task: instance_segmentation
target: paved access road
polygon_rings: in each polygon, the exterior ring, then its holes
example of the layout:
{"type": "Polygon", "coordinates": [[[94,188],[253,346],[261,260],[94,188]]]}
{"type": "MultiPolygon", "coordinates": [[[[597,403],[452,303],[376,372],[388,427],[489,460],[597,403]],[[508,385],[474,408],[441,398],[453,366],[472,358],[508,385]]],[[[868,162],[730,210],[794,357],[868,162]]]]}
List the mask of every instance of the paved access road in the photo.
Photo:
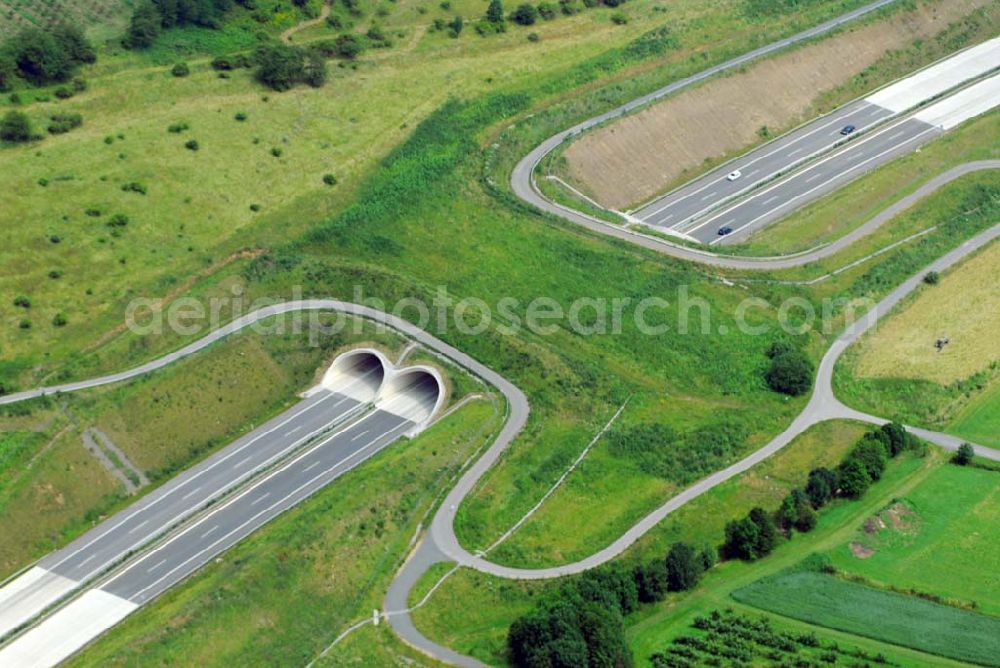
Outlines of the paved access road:
{"type": "Polygon", "coordinates": [[[70,592],[99,575],[127,555],[147,545],[166,531],[257,472],[343,420],[361,407],[359,401],[339,393],[321,389],[308,398],[179,475],[63,548],[44,557],[30,571],[0,587],[0,636],[5,635],[35,616],[70,592]]]}

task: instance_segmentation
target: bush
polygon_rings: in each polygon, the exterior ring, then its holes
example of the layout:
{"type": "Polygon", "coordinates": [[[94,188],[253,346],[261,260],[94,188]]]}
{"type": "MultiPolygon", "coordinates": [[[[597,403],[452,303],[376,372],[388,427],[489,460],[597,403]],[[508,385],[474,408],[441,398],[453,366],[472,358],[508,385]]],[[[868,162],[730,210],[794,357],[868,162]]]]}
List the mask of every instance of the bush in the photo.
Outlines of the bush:
{"type": "Polygon", "coordinates": [[[247,120],[248,116],[245,112],[238,112],[234,115],[234,119],[239,122],[243,122],[247,120]]]}
{"type": "Polygon", "coordinates": [[[138,182],[129,182],[122,184],[121,189],[124,192],[133,192],[144,195],[147,194],[147,188],[142,184],[138,182]]]}
{"type": "Polygon", "coordinates": [[[322,87],[326,83],[328,76],[328,72],[326,62],[321,53],[313,50],[306,55],[306,61],[303,72],[303,81],[310,86],[316,88],[322,87]]]}
{"type": "Polygon", "coordinates": [[[114,229],[120,229],[125,227],[129,224],[130,220],[126,215],[119,213],[112,216],[106,223],[107,226],[114,229]]]}
{"type": "Polygon", "coordinates": [[[966,466],[973,462],[974,450],[971,444],[967,443],[962,443],[955,454],[952,458],[952,462],[957,465],[966,466]]]}
{"type": "Polygon", "coordinates": [[[274,157],[280,157],[283,155],[283,151],[284,150],[279,147],[272,147],[270,150],[270,154],[274,157]]]}
{"type": "Polygon", "coordinates": [[[577,4],[577,0],[559,0],[560,10],[565,15],[575,15],[581,11],[581,7],[577,4]]]}
{"type": "Polygon", "coordinates": [[[838,478],[841,494],[847,497],[856,499],[862,497],[867,491],[871,484],[872,480],[864,463],[857,459],[852,458],[842,463],[838,472],[838,478]]]}
{"type": "Polygon", "coordinates": [[[49,28],[26,28],[7,44],[10,60],[23,77],[36,85],[44,85],[69,80],[78,65],[93,62],[96,58],[94,51],[87,43],[78,27],[60,24],[49,28]]]}
{"type": "Polygon", "coordinates": [[[323,175],[322,179],[323,183],[329,186],[337,185],[337,178],[332,174],[327,173],[323,175]]]}
{"type": "Polygon", "coordinates": [[[725,529],[725,542],[722,547],[722,553],[728,558],[737,558],[749,561],[755,560],[770,553],[778,543],[778,532],[772,516],[761,508],[755,507],[743,520],[734,520],[727,523],[725,529]]]}
{"type": "Polygon", "coordinates": [[[68,324],[68,319],[62,312],[56,314],[53,318],[52,322],[53,326],[58,327],[63,327],[68,324]]]}
{"type": "Polygon", "coordinates": [[[637,566],[634,571],[634,578],[636,582],[639,601],[645,603],[663,601],[668,591],[667,573],[663,559],[654,559],[646,564],[637,566]]]}
{"type": "Polygon", "coordinates": [[[526,26],[535,24],[538,18],[539,13],[535,6],[529,3],[525,3],[518,6],[511,15],[511,20],[520,25],[526,26]]]}
{"type": "Polygon", "coordinates": [[[624,25],[628,23],[628,19],[627,15],[620,11],[618,12],[614,12],[611,16],[611,20],[614,24],[619,25],[624,25]]]}
{"type": "Polygon", "coordinates": [[[282,44],[275,44],[262,48],[258,53],[259,67],[256,74],[257,80],[272,89],[278,91],[284,91],[291,88],[302,79],[305,62],[305,56],[303,50],[299,48],[282,44]]]}
{"type": "Polygon", "coordinates": [[[46,130],[51,134],[60,134],[65,133],[82,125],[83,120],[81,114],[77,113],[69,113],[65,114],[57,114],[50,117],[51,121],[46,130]]]}
{"type": "Polygon", "coordinates": [[[186,62],[180,62],[175,64],[171,70],[171,74],[175,77],[187,77],[190,73],[190,69],[186,62]]]}
{"type": "MultiPolygon", "coordinates": [[[[177,134],[189,129],[188,123],[184,122],[178,122],[171,124],[168,128],[168,132],[177,134]]],[[[105,143],[110,143],[109,141],[105,143]]]]}
{"type": "Polygon", "coordinates": [[[545,20],[553,20],[557,15],[557,9],[553,4],[546,2],[541,2],[537,8],[538,15],[545,20]]]}
{"type": "Polygon", "coordinates": [[[536,33],[532,32],[527,35],[527,40],[534,43],[539,41],[540,37],[538,33],[536,33]]]}
{"type": "Polygon", "coordinates": [[[812,363],[801,350],[791,346],[775,343],[767,354],[771,357],[771,363],[765,375],[765,379],[768,385],[772,390],[792,396],[799,396],[808,392],[811,387],[814,373],[814,368],[812,363]]]}
{"type": "Polygon", "coordinates": [[[353,34],[345,34],[338,37],[334,42],[335,50],[335,54],[340,57],[350,60],[356,59],[364,50],[364,44],[358,36],[353,34]]]}
{"type": "Polygon", "coordinates": [[[29,309],[31,306],[31,302],[28,297],[23,295],[18,295],[13,301],[13,305],[20,308],[29,309]]]}
{"type": "Polygon", "coordinates": [[[192,151],[198,151],[200,147],[198,141],[193,138],[185,143],[185,148],[192,151]]]}
{"type": "Polygon", "coordinates": [[[814,508],[820,508],[828,503],[833,497],[838,485],[837,477],[835,473],[825,468],[819,468],[810,471],[805,491],[806,494],[814,508]]]}
{"type": "Polygon", "coordinates": [[[448,30],[448,35],[453,38],[458,38],[460,35],[464,27],[464,19],[460,16],[456,16],[447,24],[448,30]]]}
{"type": "Polygon", "coordinates": [[[31,140],[33,136],[33,131],[29,118],[22,112],[13,110],[6,113],[0,121],[0,140],[16,143],[22,143],[31,140]]]}
{"type": "Polygon", "coordinates": [[[60,87],[55,89],[54,94],[58,99],[63,100],[68,99],[73,97],[75,93],[74,91],[67,87],[60,87]]]}
{"type": "Polygon", "coordinates": [[[672,545],[666,557],[666,572],[669,591],[685,591],[694,587],[703,575],[704,565],[702,558],[693,547],[683,542],[677,542],[672,545]]]}
{"type": "Polygon", "coordinates": [[[490,0],[485,16],[486,21],[495,24],[504,24],[504,12],[502,0],[490,0]]]}
{"type": "Polygon", "coordinates": [[[940,276],[938,272],[934,271],[931,271],[923,276],[923,282],[928,285],[937,285],[940,280],[940,276]]]}
{"type": "Polygon", "coordinates": [[[161,30],[162,19],[158,10],[151,2],[141,2],[133,13],[123,43],[126,48],[133,49],[146,49],[153,45],[161,30]]]}

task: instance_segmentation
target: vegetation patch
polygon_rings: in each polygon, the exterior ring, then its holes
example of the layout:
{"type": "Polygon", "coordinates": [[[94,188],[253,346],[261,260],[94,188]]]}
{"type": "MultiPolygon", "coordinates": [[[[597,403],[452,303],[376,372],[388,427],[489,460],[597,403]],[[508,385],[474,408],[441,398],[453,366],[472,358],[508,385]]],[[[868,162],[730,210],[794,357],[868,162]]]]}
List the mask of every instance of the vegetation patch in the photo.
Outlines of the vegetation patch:
{"type": "Polygon", "coordinates": [[[890,592],[843,580],[828,574],[806,571],[792,571],[766,577],[733,592],[733,599],[752,606],[811,623],[963,661],[995,666],[1000,655],[1000,619],[897,593],[890,592]]]}

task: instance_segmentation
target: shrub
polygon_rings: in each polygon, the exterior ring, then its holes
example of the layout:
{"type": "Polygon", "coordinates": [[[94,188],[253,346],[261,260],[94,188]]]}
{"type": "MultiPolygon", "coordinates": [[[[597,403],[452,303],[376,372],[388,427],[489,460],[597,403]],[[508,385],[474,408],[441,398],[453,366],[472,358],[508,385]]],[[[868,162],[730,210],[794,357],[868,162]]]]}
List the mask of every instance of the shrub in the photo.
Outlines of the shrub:
{"type": "Polygon", "coordinates": [[[187,63],[183,62],[179,62],[174,65],[171,70],[171,74],[175,77],[187,77],[190,73],[190,69],[187,63]]]}
{"type": "Polygon", "coordinates": [[[553,20],[557,15],[557,10],[555,6],[547,2],[541,2],[537,7],[538,16],[546,20],[553,20]]]}
{"type": "Polygon", "coordinates": [[[968,443],[962,443],[955,454],[952,458],[952,463],[962,466],[968,466],[972,461],[975,453],[973,447],[968,443]]]}
{"type": "Polygon", "coordinates": [[[122,184],[121,189],[124,192],[133,192],[144,195],[147,194],[147,188],[142,184],[138,182],[129,182],[122,184]]]}
{"type": "Polygon", "coordinates": [[[249,206],[249,207],[252,212],[259,212],[261,208],[262,207],[258,204],[254,203],[249,206]]]}
{"type": "Polygon", "coordinates": [[[283,154],[283,150],[279,147],[272,147],[270,150],[270,154],[274,157],[281,157],[283,154]]]}
{"type": "Polygon", "coordinates": [[[867,491],[871,484],[872,480],[864,463],[857,459],[852,458],[842,463],[838,472],[838,479],[841,494],[847,497],[856,499],[862,497],[867,491]]]}
{"type": "Polygon", "coordinates": [[[171,124],[168,128],[168,132],[177,134],[189,129],[188,123],[184,122],[178,122],[171,124]]]}
{"type": "Polygon", "coordinates": [[[82,125],[83,119],[81,114],[77,113],[68,113],[64,114],[57,114],[50,117],[51,121],[47,129],[50,134],[62,134],[67,132],[82,125]]]}
{"type": "Polygon", "coordinates": [[[112,216],[106,223],[107,226],[114,229],[120,229],[125,227],[129,224],[130,220],[126,215],[119,213],[112,216]]]}
{"type": "Polygon", "coordinates": [[[934,271],[931,271],[923,276],[923,282],[928,285],[937,285],[940,280],[940,276],[938,272],[934,271]]]}
{"type": "Polygon", "coordinates": [[[234,115],[234,119],[237,121],[242,122],[246,121],[248,117],[246,113],[244,112],[238,112],[234,115]]]}
{"type": "Polygon", "coordinates": [[[83,92],[87,90],[87,82],[83,79],[78,77],[73,79],[72,84],[73,90],[76,92],[83,92]]]}
{"type": "Polygon", "coordinates": [[[880,438],[881,432],[875,431],[865,435],[848,455],[848,460],[857,460],[863,464],[872,482],[880,479],[887,465],[888,453],[884,441],[880,438]]]}
{"type": "Polygon", "coordinates": [[[520,25],[532,25],[536,23],[539,13],[535,6],[529,3],[525,3],[518,6],[511,15],[511,20],[520,25]]]}
{"type": "Polygon", "coordinates": [[[26,142],[32,139],[33,135],[32,127],[29,118],[22,112],[13,110],[6,113],[0,121],[0,140],[16,143],[21,143],[26,142]]]}
{"type": "Polygon", "coordinates": [[[539,34],[537,33],[532,32],[527,35],[527,40],[530,42],[537,42],[541,39],[540,38],[539,34]]]}
{"type": "Polygon", "coordinates": [[[29,309],[31,306],[31,302],[28,297],[23,295],[18,295],[13,301],[13,305],[20,308],[29,309]]]}
{"type": "Polygon", "coordinates": [[[654,559],[643,565],[637,566],[634,571],[634,578],[636,582],[639,601],[646,603],[662,601],[668,592],[668,586],[667,573],[663,559],[654,559]]]}
{"type": "Polygon", "coordinates": [[[19,323],[19,328],[24,330],[31,329],[32,325],[31,321],[27,319],[21,319],[19,323]]]}
{"type": "Polygon", "coordinates": [[[581,10],[579,4],[577,4],[577,0],[559,0],[560,10],[565,15],[573,15],[578,14],[581,10]]]}
{"type": "Polygon", "coordinates": [[[327,64],[321,53],[312,49],[307,55],[302,77],[304,82],[310,86],[316,88],[322,87],[326,83],[328,76],[327,64]]]}
{"type": "Polygon", "coordinates": [[[703,575],[704,569],[704,564],[701,557],[693,547],[683,542],[677,542],[672,545],[666,557],[666,572],[669,591],[685,591],[694,587],[703,575]]]}
{"type": "Polygon", "coordinates": [[[806,393],[811,388],[814,371],[813,364],[802,351],[794,347],[775,343],[767,354],[771,357],[771,363],[765,375],[765,379],[768,385],[772,390],[792,396],[798,396],[806,393]]]}
{"type": "Polygon", "coordinates": [[[338,37],[334,42],[335,54],[340,57],[350,60],[356,59],[364,50],[364,44],[358,36],[353,34],[345,34],[338,37]]]}
{"type": "Polygon", "coordinates": [[[55,89],[54,94],[57,98],[63,100],[68,99],[73,97],[75,93],[74,91],[67,87],[59,87],[55,89]]]}
{"type": "Polygon", "coordinates": [[[456,16],[447,24],[448,30],[448,35],[453,38],[458,38],[460,35],[464,27],[464,19],[460,16],[456,16]]]}
{"type": "Polygon", "coordinates": [[[293,85],[302,79],[305,62],[304,52],[299,48],[281,44],[276,44],[261,48],[258,54],[259,67],[256,74],[256,79],[273,90],[282,91],[290,89],[293,85]]]}
{"type": "Polygon", "coordinates": [[[619,25],[624,25],[628,23],[628,19],[627,15],[620,11],[618,12],[614,12],[611,16],[611,20],[614,24],[619,25]]]}
{"type": "Polygon", "coordinates": [[[103,214],[98,208],[90,207],[84,210],[86,216],[93,217],[99,217],[103,214]]]}
{"type": "Polygon", "coordinates": [[[328,173],[323,175],[322,179],[323,183],[329,186],[337,185],[337,178],[332,174],[328,173]]]}
{"type": "Polygon", "coordinates": [[[820,508],[825,505],[832,499],[838,485],[836,473],[825,468],[819,468],[810,471],[805,491],[806,494],[814,508],[820,508]]]}
{"type": "Polygon", "coordinates": [[[193,151],[198,151],[200,147],[198,141],[193,139],[187,141],[184,145],[186,149],[193,151]]]}
{"type": "Polygon", "coordinates": [[[485,16],[485,19],[489,22],[495,24],[504,24],[504,12],[502,0],[490,0],[485,16]]]}
{"type": "Polygon", "coordinates": [[[56,314],[53,318],[52,322],[53,326],[58,327],[62,327],[68,324],[68,319],[62,312],[56,314]]]}
{"type": "Polygon", "coordinates": [[[763,508],[755,507],[743,520],[734,520],[727,523],[725,529],[725,542],[722,547],[723,554],[728,558],[736,558],[751,561],[767,555],[777,546],[778,532],[773,519],[763,508]]]}

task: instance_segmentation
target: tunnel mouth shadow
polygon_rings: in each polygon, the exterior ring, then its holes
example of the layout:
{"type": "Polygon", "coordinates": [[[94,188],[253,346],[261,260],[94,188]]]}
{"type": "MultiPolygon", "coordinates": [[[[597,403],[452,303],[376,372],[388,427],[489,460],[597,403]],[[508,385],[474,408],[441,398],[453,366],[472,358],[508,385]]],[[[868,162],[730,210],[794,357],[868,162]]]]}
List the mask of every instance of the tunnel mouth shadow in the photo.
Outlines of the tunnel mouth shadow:
{"type": "Polygon", "coordinates": [[[361,403],[367,404],[375,401],[387,378],[393,372],[393,364],[378,350],[364,348],[348,351],[337,357],[324,375],[321,384],[327,390],[346,395],[361,403]]]}
{"type": "Polygon", "coordinates": [[[385,382],[375,403],[378,409],[390,412],[406,419],[415,425],[409,435],[413,435],[424,429],[438,412],[445,400],[445,385],[439,372],[431,367],[422,365],[406,367],[395,370],[385,382]]]}

